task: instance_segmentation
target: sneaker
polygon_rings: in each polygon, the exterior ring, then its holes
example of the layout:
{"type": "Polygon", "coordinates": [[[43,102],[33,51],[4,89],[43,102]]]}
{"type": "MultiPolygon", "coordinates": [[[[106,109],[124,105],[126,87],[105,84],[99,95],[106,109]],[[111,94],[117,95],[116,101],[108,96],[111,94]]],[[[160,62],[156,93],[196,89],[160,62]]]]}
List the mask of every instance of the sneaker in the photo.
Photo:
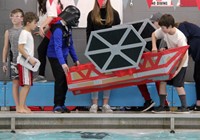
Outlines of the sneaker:
{"type": "Polygon", "coordinates": [[[179,107],[181,108],[177,108],[179,109],[173,113],[190,113],[190,110],[188,108],[184,107],[179,107]]]}
{"type": "Polygon", "coordinates": [[[164,108],[166,111],[170,111],[170,107],[169,106],[165,106],[164,108]]]}
{"type": "Polygon", "coordinates": [[[107,104],[105,105],[103,105],[102,110],[103,113],[112,113],[113,111],[109,105],[107,104]]]}
{"type": "Polygon", "coordinates": [[[92,113],[97,113],[98,106],[96,105],[98,104],[93,104],[90,109],[89,112],[92,113]]]}
{"type": "Polygon", "coordinates": [[[193,110],[193,111],[198,112],[200,112],[200,106],[195,106],[193,110]]]}
{"type": "Polygon", "coordinates": [[[62,107],[60,106],[55,106],[53,110],[54,113],[64,113],[64,111],[62,107]]]}
{"type": "Polygon", "coordinates": [[[141,112],[143,112],[147,111],[152,108],[155,104],[156,103],[152,100],[149,100],[145,101],[144,105],[143,109],[144,108],[141,112]]]}
{"type": "Polygon", "coordinates": [[[38,75],[37,77],[33,79],[33,82],[47,82],[47,81],[44,76],[38,75]]]}
{"type": "Polygon", "coordinates": [[[155,107],[153,111],[151,112],[158,113],[165,113],[170,110],[168,110],[168,109],[162,106],[158,106],[160,107],[155,107]]]}
{"type": "Polygon", "coordinates": [[[63,112],[64,113],[70,113],[71,111],[70,110],[65,107],[67,106],[62,106],[63,112]]]}

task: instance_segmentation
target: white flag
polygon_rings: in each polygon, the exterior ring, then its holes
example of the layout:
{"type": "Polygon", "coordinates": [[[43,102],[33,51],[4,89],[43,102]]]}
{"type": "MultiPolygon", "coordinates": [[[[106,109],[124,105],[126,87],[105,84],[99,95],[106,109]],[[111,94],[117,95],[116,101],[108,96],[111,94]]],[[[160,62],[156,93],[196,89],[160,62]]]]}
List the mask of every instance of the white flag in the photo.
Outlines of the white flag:
{"type": "Polygon", "coordinates": [[[173,5],[174,9],[175,10],[179,1],[180,0],[172,0],[173,5]]]}

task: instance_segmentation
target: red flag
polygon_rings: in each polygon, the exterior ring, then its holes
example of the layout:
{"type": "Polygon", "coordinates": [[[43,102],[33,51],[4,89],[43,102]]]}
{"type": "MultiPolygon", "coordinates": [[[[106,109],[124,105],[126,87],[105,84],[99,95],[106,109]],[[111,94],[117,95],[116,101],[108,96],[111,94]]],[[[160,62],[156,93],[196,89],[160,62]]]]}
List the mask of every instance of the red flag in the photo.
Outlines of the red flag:
{"type": "Polygon", "coordinates": [[[151,7],[152,3],[153,0],[146,0],[149,8],[151,7]]]}
{"type": "Polygon", "coordinates": [[[200,0],[196,0],[197,6],[200,11],[200,0]]]}
{"type": "Polygon", "coordinates": [[[103,3],[103,0],[98,0],[99,7],[101,8],[103,3]]]}
{"type": "Polygon", "coordinates": [[[49,0],[50,6],[52,4],[53,0],[49,0]]]}

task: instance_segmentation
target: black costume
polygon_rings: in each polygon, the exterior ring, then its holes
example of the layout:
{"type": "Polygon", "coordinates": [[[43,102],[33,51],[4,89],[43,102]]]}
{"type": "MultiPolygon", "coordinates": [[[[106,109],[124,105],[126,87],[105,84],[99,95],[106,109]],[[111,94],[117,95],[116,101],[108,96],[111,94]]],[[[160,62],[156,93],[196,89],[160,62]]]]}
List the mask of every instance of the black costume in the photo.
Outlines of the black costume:
{"type": "Polygon", "coordinates": [[[195,63],[194,74],[193,76],[194,78],[196,88],[196,92],[197,100],[200,100],[200,45],[199,47],[200,41],[200,27],[199,27],[196,25],[192,23],[187,22],[183,22],[179,24],[178,29],[184,33],[184,34],[187,38],[188,44],[190,45],[189,49],[189,53],[192,57],[195,63]]]}

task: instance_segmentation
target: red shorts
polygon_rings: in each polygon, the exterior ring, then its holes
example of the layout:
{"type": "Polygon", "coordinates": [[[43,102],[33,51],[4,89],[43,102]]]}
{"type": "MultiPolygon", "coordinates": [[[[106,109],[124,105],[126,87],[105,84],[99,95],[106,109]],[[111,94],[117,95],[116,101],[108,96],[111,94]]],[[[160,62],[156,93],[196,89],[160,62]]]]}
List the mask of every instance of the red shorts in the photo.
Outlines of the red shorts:
{"type": "Polygon", "coordinates": [[[32,86],[33,84],[33,72],[22,66],[23,65],[18,64],[17,66],[18,66],[19,80],[20,87],[21,86],[28,85],[32,86]]]}

